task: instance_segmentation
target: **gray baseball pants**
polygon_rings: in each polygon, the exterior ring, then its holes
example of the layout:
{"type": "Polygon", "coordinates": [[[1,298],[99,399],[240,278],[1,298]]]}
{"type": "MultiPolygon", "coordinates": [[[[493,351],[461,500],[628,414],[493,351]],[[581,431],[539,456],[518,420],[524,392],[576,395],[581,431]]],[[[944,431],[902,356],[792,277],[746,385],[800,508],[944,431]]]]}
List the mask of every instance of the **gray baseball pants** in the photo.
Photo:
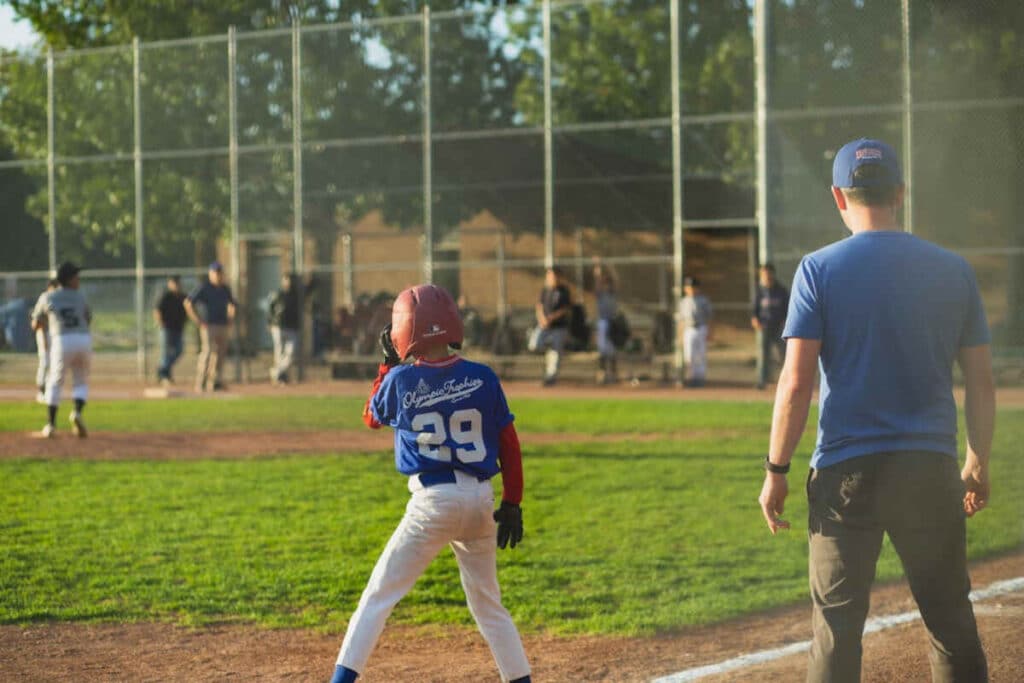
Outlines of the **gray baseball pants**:
{"type": "Polygon", "coordinates": [[[967,570],[965,514],[963,510],[964,487],[955,459],[942,453],[909,451],[875,454],[854,458],[823,469],[811,470],[807,483],[809,507],[809,568],[813,615],[813,637],[807,680],[811,682],[843,683],[860,681],[863,630],[869,606],[870,591],[883,538],[887,532],[901,562],[929,635],[932,681],[942,683],[987,681],[987,664],[978,634],[969,594],[970,582],[967,570]]]}

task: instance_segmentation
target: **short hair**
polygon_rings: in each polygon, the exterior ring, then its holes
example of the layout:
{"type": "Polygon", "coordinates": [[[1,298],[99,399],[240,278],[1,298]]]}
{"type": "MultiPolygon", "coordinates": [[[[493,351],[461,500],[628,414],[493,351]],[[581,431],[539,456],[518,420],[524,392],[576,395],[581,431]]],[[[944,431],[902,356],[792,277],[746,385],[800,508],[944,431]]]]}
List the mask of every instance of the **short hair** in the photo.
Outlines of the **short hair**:
{"type": "Polygon", "coordinates": [[[55,278],[52,278],[48,280],[47,285],[48,288],[56,288],[60,285],[60,281],[55,278]]]}
{"type": "Polygon", "coordinates": [[[173,274],[169,276],[168,277],[168,281],[171,281],[179,285],[181,280],[180,275],[174,274],[173,274]]]}
{"type": "MultiPolygon", "coordinates": [[[[860,205],[874,207],[888,207],[894,204],[898,195],[899,185],[887,183],[855,187],[841,189],[848,202],[860,205]]],[[[864,164],[856,169],[853,174],[854,182],[862,181],[869,183],[876,180],[890,177],[889,170],[879,164],[864,164]]]]}
{"type": "Polygon", "coordinates": [[[775,274],[776,270],[774,264],[770,263],[765,263],[760,265],[760,269],[775,274]]]}
{"type": "Polygon", "coordinates": [[[564,269],[560,266],[551,266],[548,270],[552,271],[557,277],[562,278],[565,274],[564,269]]]}

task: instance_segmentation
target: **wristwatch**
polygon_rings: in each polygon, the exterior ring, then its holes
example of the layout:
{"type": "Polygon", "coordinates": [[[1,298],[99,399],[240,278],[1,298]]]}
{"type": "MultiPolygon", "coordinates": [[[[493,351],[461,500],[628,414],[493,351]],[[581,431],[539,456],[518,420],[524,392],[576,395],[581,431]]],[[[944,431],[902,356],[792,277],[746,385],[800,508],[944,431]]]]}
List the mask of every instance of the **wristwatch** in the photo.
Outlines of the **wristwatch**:
{"type": "Polygon", "coordinates": [[[787,474],[790,470],[790,464],[780,465],[775,464],[770,461],[769,456],[766,456],[764,466],[767,471],[777,474],[787,474]]]}

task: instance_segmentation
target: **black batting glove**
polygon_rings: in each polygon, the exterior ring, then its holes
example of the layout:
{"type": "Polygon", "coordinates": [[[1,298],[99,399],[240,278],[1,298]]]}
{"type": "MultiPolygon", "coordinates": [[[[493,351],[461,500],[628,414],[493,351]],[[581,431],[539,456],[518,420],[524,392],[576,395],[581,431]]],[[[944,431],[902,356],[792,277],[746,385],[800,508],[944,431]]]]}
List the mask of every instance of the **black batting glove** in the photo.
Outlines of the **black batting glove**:
{"type": "Polygon", "coordinates": [[[498,547],[504,549],[507,545],[513,549],[521,542],[523,535],[522,511],[519,505],[503,501],[498,509],[494,511],[493,518],[498,523],[497,542],[498,547]]]}
{"type": "Polygon", "coordinates": [[[401,363],[401,359],[398,355],[391,338],[392,325],[389,322],[383,329],[379,338],[379,343],[383,353],[383,364],[389,367],[393,367],[401,363]]]}

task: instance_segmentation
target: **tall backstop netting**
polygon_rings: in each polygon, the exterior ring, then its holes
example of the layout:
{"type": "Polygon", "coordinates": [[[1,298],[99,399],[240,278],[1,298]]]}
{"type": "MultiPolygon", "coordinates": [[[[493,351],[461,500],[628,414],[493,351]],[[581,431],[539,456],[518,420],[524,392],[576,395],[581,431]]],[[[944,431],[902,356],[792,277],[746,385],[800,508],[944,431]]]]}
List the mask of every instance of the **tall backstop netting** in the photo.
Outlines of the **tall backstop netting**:
{"type": "Polygon", "coordinates": [[[828,191],[832,156],[843,143],[860,135],[884,138],[904,153],[909,196],[904,227],[966,255],[978,273],[1000,356],[1017,359],[1024,344],[1024,105],[1024,11],[1016,0],[789,0],[690,2],[678,0],[560,0],[493,7],[450,0],[408,15],[126,45],[86,50],[3,55],[0,61],[0,207],[3,211],[0,300],[35,299],[56,263],[69,258],[88,267],[83,284],[96,311],[95,341],[99,349],[137,352],[138,370],[147,372],[156,343],[149,310],[167,275],[178,272],[191,287],[215,258],[223,262],[243,304],[238,353],[267,346],[265,298],[291,270],[313,285],[308,350],[364,351],[376,306],[406,285],[427,279],[447,286],[479,317],[474,342],[503,351],[529,323],[545,267],[560,264],[584,300],[592,293],[594,264],[610,266],[618,277],[620,303],[653,351],[671,352],[671,317],[684,273],[700,275],[724,322],[745,330],[755,266],[771,259],[787,282],[802,254],[845,236],[828,191]]]}

